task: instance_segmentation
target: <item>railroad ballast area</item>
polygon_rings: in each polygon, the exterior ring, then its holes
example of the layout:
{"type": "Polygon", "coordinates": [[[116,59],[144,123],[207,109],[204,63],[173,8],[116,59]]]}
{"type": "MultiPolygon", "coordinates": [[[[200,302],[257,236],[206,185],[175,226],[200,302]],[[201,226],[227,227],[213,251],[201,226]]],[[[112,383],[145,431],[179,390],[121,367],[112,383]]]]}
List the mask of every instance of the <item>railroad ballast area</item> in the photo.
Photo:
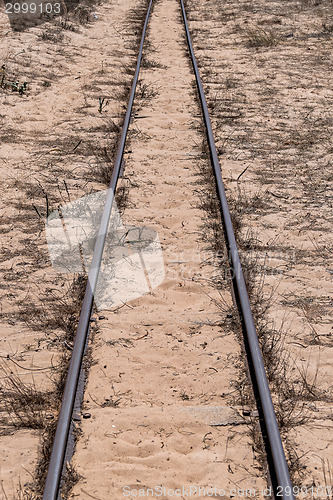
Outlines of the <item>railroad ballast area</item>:
{"type": "Polygon", "coordinates": [[[186,1],[185,8],[212,123],[217,149],[209,143],[200,99],[182,14],[183,2],[159,0],[67,6],[64,15],[18,32],[1,16],[2,73],[1,98],[2,175],[7,189],[3,201],[2,290],[1,380],[1,494],[5,498],[57,498],[48,493],[55,447],[54,435],[66,401],[61,402],[82,319],[82,302],[93,283],[89,268],[105,203],[114,198],[108,230],[102,231],[106,239],[93,310],[88,312],[89,342],[81,364],[86,374],[86,389],[79,383],[83,403],[71,410],[69,440],[74,448],[64,460],[60,498],[94,498],[212,496],[216,498],[332,498],[331,427],[332,334],[330,322],[330,251],[331,167],[332,92],[327,81],[332,20],[327,3],[288,5],[288,14],[279,2],[248,4],[186,1]],[[249,322],[236,255],[229,243],[235,233],[256,331],[249,342],[249,322]],[[234,229],[230,232],[227,209],[219,199],[221,170],[234,229]],[[134,74],[145,18],[147,26],[139,75],[134,74]],[[119,154],[126,109],[130,123],[123,151],[119,154]],[[275,410],[277,435],[271,433],[270,396],[275,410]],[[138,75],[133,108],[128,108],[131,86],[138,75]],[[59,247],[59,235],[65,226],[67,234],[59,247]],[[115,195],[109,187],[115,179],[119,175],[115,195]],[[28,82],[14,89],[9,81],[28,82]],[[267,403],[262,396],[268,386],[267,403]]]}

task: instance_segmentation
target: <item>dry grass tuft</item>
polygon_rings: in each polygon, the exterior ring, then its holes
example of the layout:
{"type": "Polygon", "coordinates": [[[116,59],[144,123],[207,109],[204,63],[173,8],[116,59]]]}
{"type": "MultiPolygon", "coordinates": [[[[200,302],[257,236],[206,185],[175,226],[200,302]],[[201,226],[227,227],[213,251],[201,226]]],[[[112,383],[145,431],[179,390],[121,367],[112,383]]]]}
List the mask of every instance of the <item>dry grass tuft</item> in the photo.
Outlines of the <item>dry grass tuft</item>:
{"type": "Polygon", "coordinates": [[[276,46],[279,42],[279,40],[272,31],[265,31],[261,29],[254,29],[247,32],[247,46],[256,48],[263,47],[271,47],[276,46]]]}
{"type": "Polygon", "coordinates": [[[19,428],[42,429],[45,425],[45,409],[50,403],[51,393],[39,391],[34,383],[26,384],[19,376],[11,371],[5,363],[1,363],[0,368],[3,375],[0,383],[1,411],[5,416],[1,419],[5,429],[9,427],[19,428]]]}
{"type": "Polygon", "coordinates": [[[116,154],[117,146],[115,142],[109,147],[107,146],[95,148],[94,153],[96,161],[92,171],[92,177],[97,181],[107,186],[109,186],[114,166],[114,161],[116,154]]]}
{"type": "Polygon", "coordinates": [[[61,285],[61,289],[57,287],[49,288],[38,297],[27,297],[20,304],[21,310],[18,318],[36,331],[43,331],[47,333],[53,331],[54,342],[72,342],[76,329],[79,313],[85,290],[87,279],[86,275],[76,275],[73,279],[72,283],[68,285],[63,282],[61,285]],[[54,332],[64,332],[58,335],[54,332]]]}

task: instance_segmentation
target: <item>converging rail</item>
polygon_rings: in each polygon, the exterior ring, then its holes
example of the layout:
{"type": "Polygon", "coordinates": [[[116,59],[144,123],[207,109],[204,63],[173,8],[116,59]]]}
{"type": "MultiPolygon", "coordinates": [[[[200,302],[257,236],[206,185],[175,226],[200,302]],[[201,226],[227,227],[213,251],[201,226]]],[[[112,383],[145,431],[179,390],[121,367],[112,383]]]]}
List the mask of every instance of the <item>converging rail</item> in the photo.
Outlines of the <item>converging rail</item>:
{"type": "Polygon", "coordinates": [[[122,130],[110,183],[97,237],[82,307],[81,311],[68,373],[51,456],[43,496],[43,500],[56,500],[58,493],[72,415],[75,398],[89,327],[95,292],[97,284],[110,216],[114,199],[114,195],[119,177],[125,145],[139,73],[145,36],[153,0],[150,0],[143,29],[136,68],[127,109],[122,130]]]}
{"type": "MultiPolygon", "coordinates": [[[[248,347],[251,367],[253,368],[254,378],[253,382],[258,394],[258,406],[262,416],[264,429],[268,436],[267,450],[270,473],[275,490],[279,486],[279,498],[286,500],[294,500],[293,490],[272,401],[246,287],[227,201],[210,118],[206,100],[192,44],[183,0],[180,0],[181,7],[188,45],[196,80],[206,129],[212,164],[216,182],[217,192],[221,205],[221,212],[233,279],[233,287],[243,325],[245,342],[248,347]]],[[[92,261],[72,354],[50,460],[43,497],[44,500],[54,500],[58,498],[62,473],[78,383],[86,344],[89,333],[89,327],[95,292],[98,280],[108,226],[118,179],[121,167],[124,150],[140,68],[144,42],[153,1],[150,0],[143,28],[136,68],[127,109],[121,134],[112,175],[93,255],[92,261]]]]}

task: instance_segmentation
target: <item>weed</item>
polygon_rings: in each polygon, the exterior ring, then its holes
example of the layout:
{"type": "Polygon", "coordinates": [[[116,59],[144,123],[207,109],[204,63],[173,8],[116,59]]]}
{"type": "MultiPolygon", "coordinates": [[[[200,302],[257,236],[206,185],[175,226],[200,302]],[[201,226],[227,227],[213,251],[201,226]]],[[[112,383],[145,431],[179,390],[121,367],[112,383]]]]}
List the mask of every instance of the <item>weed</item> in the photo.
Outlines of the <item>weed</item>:
{"type": "Polygon", "coordinates": [[[66,335],[58,338],[63,342],[66,341],[67,343],[72,341],[75,333],[78,319],[78,312],[83,299],[86,283],[86,277],[83,275],[77,275],[65,291],[57,288],[49,288],[37,298],[27,298],[20,304],[21,309],[19,318],[36,331],[44,331],[46,330],[61,331],[66,335]]]}
{"type": "Polygon", "coordinates": [[[64,35],[59,27],[53,28],[54,29],[47,27],[38,37],[39,39],[43,41],[48,41],[56,43],[59,43],[63,41],[64,37],[64,35]]]}
{"type": "Polygon", "coordinates": [[[39,450],[39,456],[36,469],[34,480],[28,489],[36,495],[34,498],[40,498],[43,493],[45,482],[47,474],[47,469],[49,462],[50,458],[57,425],[57,421],[53,421],[45,427],[41,440],[39,450]]]}
{"type": "Polygon", "coordinates": [[[113,396],[109,396],[111,397],[105,399],[105,402],[100,406],[103,407],[111,407],[115,408],[118,407],[121,401],[121,398],[116,399],[115,400],[113,396]]]}
{"type": "Polygon", "coordinates": [[[4,89],[9,89],[13,92],[17,92],[21,95],[23,95],[27,90],[28,83],[29,82],[25,81],[21,83],[15,78],[11,77],[13,81],[9,81],[6,66],[4,63],[0,69],[0,87],[4,89]]]}
{"type": "Polygon", "coordinates": [[[66,20],[56,20],[55,23],[55,25],[60,27],[61,28],[65,30],[74,32],[78,30],[77,29],[74,24],[71,23],[66,20]]]}
{"type": "Polygon", "coordinates": [[[61,490],[61,497],[65,499],[69,497],[70,492],[73,487],[82,477],[76,470],[74,465],[67,462],[66,467],[65,477],[63,479],[63,483],[64,485],[61,490]]]}
{"type": "Polygon", "coordinates": [[[115,196],[118,209],[122,214],[126,206],[128,206],[129,198],[129,184],[127,183],[128,184],[123,184],[117,188],[116,195],[117,196],[115,196]]]}
{"type": "Polygon", "coordinates": [[[109,100],[106,100],[105,97],[101,98],[100,96],[99,98],[99,107],[98,109],[99,113],[102,113],[102,110],[109,104],[109,100]]]}
{"type": "Polygon", "coordinates": [[[255,30],[249,30],[247,33],[247,38],[248,36],[247,43],[248,47],[256,47],[254,48],[263,47],[269,47],[276,46],[279,41],[277,37],[271,32],[267,32],[261,29],[257,29],[255,30]]]}
{"type": "Polygon", "coordinates": [[[116,152],[117,145],[114,143],[110,148],[106,146],[102,147],[92,147],[91,151],[95,157],[95,164],[92,171],[93,177],[96,180],[108,186],[110,182],[113,170],[114,164],[114,160],[116,152]]]}
{"type": "Polygon", "coordinates": [[[137,97],[138,98],[142,100],[150,100],[157,96],[158,92],[152,88],[151,84],[146,84],[139,80],[137,87],[136,93],[137,97]]]}
{"type": "MultiPolygon", "coordinates": [[[[22,485],[20,480],[19,479],[19,483],[14,500],[36,500],[36,496],[35,495],[32,491],[28,491],[29,484],[27,482],[24,486],[22,485]]],[[[8,500],[8,497],[6,496],[5,495],[5,499],[8,500]]]]}
{"type": "Polygon", "coordinates": [[[0,75],[1,81],[0,85],[2,89],[3,86],[6,78],[7,73],[6,70],[6,65],[5,67],[4,63],[0,69],[0,75]]]}
{"type": "Polygon", "coordinates": [[[80,4],[75,8],[73,13],[75,18],[83,25],[87,24],[90,20],[91,13],[91,9],[88,7],[80,4]]]}
{"type": "Polygon", "coordinates": [[[112,347],[116,345],[119,345],[125,347],[131,347],[134,345],[132,340],[131,340],[127,338],[118,338],[120,339],[111,340],[106,342],[107,345],[112,347]]]}
{"type": "Polygon", "coordinates": [[[181,399],[184,401],[189,401],[190,399],[190,398],[183,390],[180,394],[181,399]]]}
{"type": "Polygon", "coordinates": [[[43,392],[38,390],[34,383],[30,384],[24,383],[19,376],[14,373],[3,363],[1,365],[1,371],[4,375],[0,385],[1,404],[7,416],[6,424],[18,428],[22,428],[39,429],[45,427],[45,411],[46,405],[50,400],[50,393],[43,392]]]}
{"type": "Polygon", "coordinates": [[[329,34],[333,33],[333,23],[324,23],[322,24],[323,30],[324,32],[328,34],[329,34]]]}
{"type": "Polygon", "coordinates": [[[147,69],[153,69],[157,68],[162,69],[160,68],[165,68],[165,66],[158,62],[152,59],[147,59],[144,55],[141,62],[141,67],[147,69]]]}

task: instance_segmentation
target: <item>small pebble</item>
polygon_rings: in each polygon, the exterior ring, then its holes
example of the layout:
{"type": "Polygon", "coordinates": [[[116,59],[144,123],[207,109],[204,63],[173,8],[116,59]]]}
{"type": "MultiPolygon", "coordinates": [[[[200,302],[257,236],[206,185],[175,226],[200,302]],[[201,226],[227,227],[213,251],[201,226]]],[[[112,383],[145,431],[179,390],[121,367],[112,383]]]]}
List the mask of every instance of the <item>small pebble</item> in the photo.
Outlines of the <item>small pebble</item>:
{"type": "Polygon", "coordinates": [[[86,413],[82,413],[84,414],[82,415],[84,419],[88,419],[91,418],[91,413],[87,412],[86,413]]]}

